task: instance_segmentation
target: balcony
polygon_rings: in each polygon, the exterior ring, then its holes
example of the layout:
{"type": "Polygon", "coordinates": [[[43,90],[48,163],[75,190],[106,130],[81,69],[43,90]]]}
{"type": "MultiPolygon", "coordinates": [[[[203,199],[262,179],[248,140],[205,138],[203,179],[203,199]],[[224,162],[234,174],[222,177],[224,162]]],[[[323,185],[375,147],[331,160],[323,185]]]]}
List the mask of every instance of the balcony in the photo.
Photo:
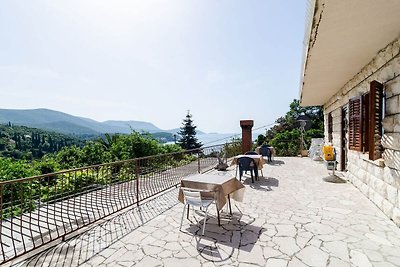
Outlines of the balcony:
{"type": "MultiPolygon", "coordinates": [[[[140,202],[134,201],[124,208],[117,209],[104,219],[94,220],[64,237],[64,241],[54,244],[50,242],[46,246],[52,246],[39,252],[36,250],[14,261],[24,266],[204,266],[224,265],[229,266],[391,266],[397,266],[400,261],[400,229],[360,192],[350,183],[335,184],[323,181],[328,174],[324,165],[306,158],[275,158],[274,162],[263,167],[264,176],[253,184],[247,175],[244,182],[246,187],[244,201],[233,203],[233,216],[226,211],[222,213],[222,225],[218,227],[215,208],[208,213],[212,215],[207,221],[205,235],[201,236],[198,222],[203,219],[199,212],[191,213],[190,221],[185,219],[181,232],[179,228],[183,205],[177,200],[178,188],[174,186],[166,186],[158,195],[150,194],[140,202]]],[[[215,172],[221,175],[235,175],[235,166],[230,166],[227,172],[218,172],[207,167],[201,170],[215,172]]],[[[216,163],[209,159],[209,167],[216,163]]],[[[115,184],[108,189],[119,187],[115,184]]],[[[182,174],[176,176],[179,181],[182,174]]],[[[101,203],[109,207],[106,201],[101,203]]]]}

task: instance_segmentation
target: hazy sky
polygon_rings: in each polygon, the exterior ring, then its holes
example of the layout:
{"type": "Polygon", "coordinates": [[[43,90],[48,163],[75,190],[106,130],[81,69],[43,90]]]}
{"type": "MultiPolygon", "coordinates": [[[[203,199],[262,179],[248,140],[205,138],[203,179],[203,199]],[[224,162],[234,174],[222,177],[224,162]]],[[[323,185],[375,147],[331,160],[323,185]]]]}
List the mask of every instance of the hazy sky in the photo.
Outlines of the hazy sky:
{"type": "Polygon", "coordinates": [[[163,129],[179,127],[188,109],[199,129],[208,132],[240,132],[240,119],[254,119],[256,127],[269,124],[286,112],[292,99],[298,98],[305,20],[306,0],[289,0],[285,1],[267,0],[225,0],[138,1],[96,0],[34,0],[0,0],[0,108],[48,108],[101,121],[112,119],[119,120],[139,120],[148,121],[163,129]]]}

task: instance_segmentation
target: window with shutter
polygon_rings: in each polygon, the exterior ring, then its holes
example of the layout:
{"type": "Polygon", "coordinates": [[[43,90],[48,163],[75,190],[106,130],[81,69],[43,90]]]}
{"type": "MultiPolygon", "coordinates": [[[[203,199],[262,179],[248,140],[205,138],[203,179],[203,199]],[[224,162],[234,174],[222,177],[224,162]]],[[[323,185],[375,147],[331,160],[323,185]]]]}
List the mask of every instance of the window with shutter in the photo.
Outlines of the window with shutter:
{"type": "Polygon", "coordinates": [[[369,160],[375,160],[381,158],[382,154],[382,147],[381,143],[382,133],[382,118],[383,100],[382,102],[383,96],[383,85],[375,80],[370,83],[369,102],[369,140],[368,144],[369,148],[369,160]]]}
{"type": "Polygon", "coordinates": [[[381,158],[383,149],[381,144],[382,132],[383,97],[383,85],[375,80],[370,83],[370,92],[364,95],[350,99],[349,104],[349,149],[364,152],[369,152],[369,160],[375,160],[381,158]]]}
{"type": "Polygon", "coordinates": [[[331,111],[328,115],[328,142],[332,142],[333,138],[333,119],[331,111]]]}
{"type": "Polygon", "coordinates": [[[349,149],[351,150],[362,151],[362,133],[363,129],[362,116],[362,96],[361,96],[350,99],[349,104],[349,149]]]}

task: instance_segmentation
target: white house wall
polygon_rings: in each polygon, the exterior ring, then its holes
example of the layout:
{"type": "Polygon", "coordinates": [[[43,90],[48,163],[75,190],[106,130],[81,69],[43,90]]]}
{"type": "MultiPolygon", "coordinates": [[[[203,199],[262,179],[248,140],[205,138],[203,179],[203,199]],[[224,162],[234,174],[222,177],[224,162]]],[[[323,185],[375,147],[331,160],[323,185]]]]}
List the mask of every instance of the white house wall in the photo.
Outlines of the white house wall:
{"type": "MultiPolygon", "coordinates": [[[[382,140],[384,151],[383,156],[385,167],[381,167],[378,162],[370,161],[367,153],[364,153],[348,150],[348,167],[347,178],[364,194],[372,201],[388,216],[400,227],[400,76],[400,39],[397,39],[379,52],[371,62],[369,63],[342,88],[324,105],[325,111],[325,125],[327,129],[327,115],[332,112],[333,119],[333,143],[338,153],[337,161],[340,161],[341,112],[341,108],[345,105],[347,105],[350,98],[361,95],[369,91],[369,85],[371,81],[375,80],[384,84],[385,90],[385,117],[383,121],[384,134],[382,140]]],[[[325,137],[329,137],[325,128],[325,137]]]]}

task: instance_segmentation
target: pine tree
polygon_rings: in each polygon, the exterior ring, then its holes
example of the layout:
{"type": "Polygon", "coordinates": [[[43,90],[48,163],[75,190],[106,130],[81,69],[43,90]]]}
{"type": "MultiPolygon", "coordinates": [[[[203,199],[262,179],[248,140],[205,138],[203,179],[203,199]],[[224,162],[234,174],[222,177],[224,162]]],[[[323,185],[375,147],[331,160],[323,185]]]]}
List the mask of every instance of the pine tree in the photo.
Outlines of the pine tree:
{"type": "Polygon", "coordinates": [[[196,127],[198,127],[193,124],[192,116],[188,110],[188,113],[183,121],[183,125],[180,129],[180,132],[178,133],[181,137],[178,143],[182,148],[187,149],[191,149],[200,148],[202,145],[198,140],[196,137],[196,127]]]}
{"type": "Polygon", "coordinates": [[[49,148],[50,152],[55,152],[54,144],[52,138],[50,134],[49,137],[49,148]]]}

